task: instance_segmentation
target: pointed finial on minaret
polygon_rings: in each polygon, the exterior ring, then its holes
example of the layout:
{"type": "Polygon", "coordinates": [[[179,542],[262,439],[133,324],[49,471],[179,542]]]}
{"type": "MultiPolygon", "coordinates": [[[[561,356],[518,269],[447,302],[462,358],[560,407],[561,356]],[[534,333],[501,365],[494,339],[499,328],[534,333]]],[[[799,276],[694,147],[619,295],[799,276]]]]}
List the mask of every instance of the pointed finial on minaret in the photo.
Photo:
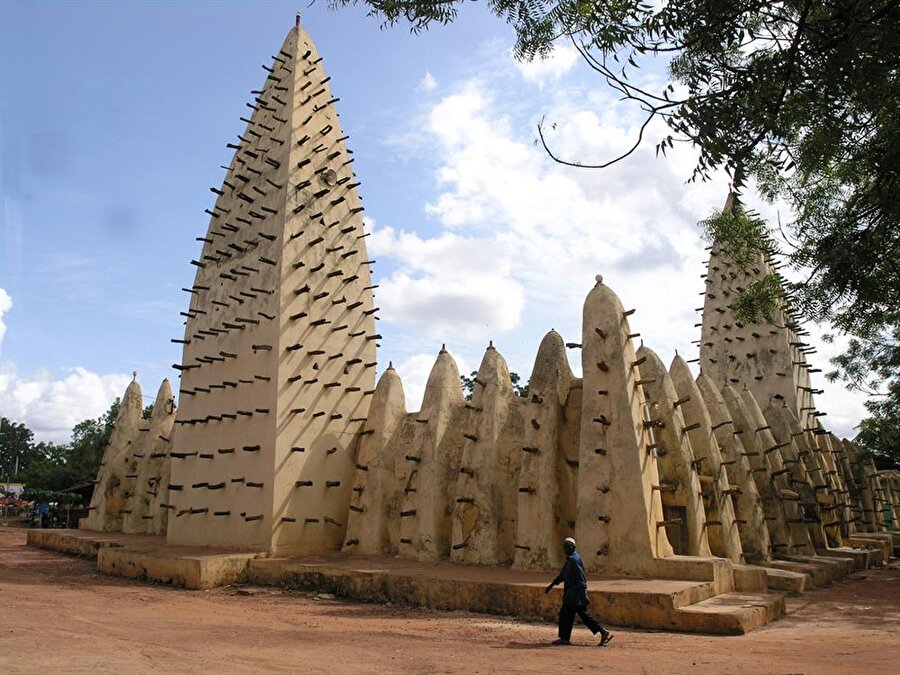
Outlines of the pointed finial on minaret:
{"type": "Polygon", "coordinates": [[[723,208],[723,213],[729,213],[733,211],[735,207],[736,201],[736,196],[734,192],[733,187],[731,183],[729,183],[729,189],[725,204],[723,208]]]}
{"type": "Polygon", "coordinates": [[[131,381],[135,382],[136,380],[137,375],[137,371],[133,371],[133,380],[131,381]]]}
{"type": "Polygon", "coordinates": [[[301,12],[297,10],[295,20],[295,28],[299,29],[301,17],[301,12]]]}
{"type": "Polygon", "coordinates": [[[389,364],[387,370],[393,370],[393,366],[392,361],[389,361],[389,364]]]}
{"type": "Polygon", "coordinates": [[[488,348],[486,349],[492,350],[496,349],[495,348],[491,339],[489,342],[488,348]]]}
{"type": "Polygon", "coordinates": [[[445,353],[447,352],[445,343],[443,343],[441,349],[439,353],[445,353]]]}

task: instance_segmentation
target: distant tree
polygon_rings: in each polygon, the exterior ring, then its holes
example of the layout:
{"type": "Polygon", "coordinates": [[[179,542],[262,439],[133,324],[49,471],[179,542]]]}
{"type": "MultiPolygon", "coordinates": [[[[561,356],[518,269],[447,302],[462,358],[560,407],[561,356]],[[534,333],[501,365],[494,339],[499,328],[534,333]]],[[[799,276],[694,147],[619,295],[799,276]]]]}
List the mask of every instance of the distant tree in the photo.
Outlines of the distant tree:
{"type": "Polygon", "coordinates": [[[61,445],[47,442],[33,443],[33,432],[23,424],[17,425],[26,429],[29,441],[27,453],[30,459],[26,465],[20,469],[17,479],[37,491],[46,491],[59,492],[91,482],[96,478],[103,455],[113,429],[120,406],[118,397],[103,415],[95,419],[84,420],[75,426],[69,443],[61,445]]]}
{"type": "MultiPolygon", "coordinates": [[[[477,372],[478,371],[472,371],[469,376],[461,375],[460,378],[462,387],[466,400],[472,400],[477,372]]],[[[513,389],[517,395],[523,397],[528,395],[530,381],[524,384],[519,384],[521,378],[516,372],[510,372],[510,378],[513,389]]]]}
{"type": "Polygon", "coordinates": [[[869,452],[879,469],[900,468],[900,379],[896,375],[900,370],[900,327],[890,339],[865,341],[856,339],[851,340],[847,349],[832,361],[838,368],[826,376],[831,380],[842,378],[850,382],[850,387],[869,395],[865,405],[870,416],[861,421],[859,433],[855,440],[869,452]]]}
{"type": "Polygon", "coordinates": [[[3,416],[0,420],[0,480],[15,480],[17,471],[27,467],[37,458],[33,443],[34,432],[24,424],[14,422],[3,416]]]}
{"type": "Polygon", "coordinates": [[[529,393],[530,380],[523,384],[519,384],[521,377],[516,373],[511,371],[510,376],[513,388],[517,395],[521,397],[527,397],[529,393]]]}

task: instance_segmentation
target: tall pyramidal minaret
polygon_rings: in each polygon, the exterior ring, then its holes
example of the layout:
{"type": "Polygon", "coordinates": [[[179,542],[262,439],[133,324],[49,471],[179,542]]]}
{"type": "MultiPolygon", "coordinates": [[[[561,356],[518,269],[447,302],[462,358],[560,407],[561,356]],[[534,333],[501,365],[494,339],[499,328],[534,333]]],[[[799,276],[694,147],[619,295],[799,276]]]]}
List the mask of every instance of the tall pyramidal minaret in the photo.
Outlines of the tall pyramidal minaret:
{"type": "MultiPolygon", "coordinates": [[[[732,304],[740,293],[754,281],[777,271],[770,258],[762,255],[744,271],[737,267],[717,241],[711,246],[705,284],[700,351],[701,370],[720,387],[730,385],[740,390],[745,387],[752,392],[762,407],[773,403],[773,398],[781,401],[795,413],[805,429],[814,429],[818,425],[810,374],[817,371],[806,362],[806,355],[814,349],[803,340],[806,334],[785,304],[778,308],[770,324],[746,324],[736,319],[732,304]]],[[[730,194],[724,209],[739,208],[730,194]]]]}
{"type": "Polygon", "coordinates": [[[182,341],[180,400],[173,440],[168,533],[169,543],[262,549],[286,554],[338,549],[343,542],[358,438],[375,384],[376,339],[373,294],[357,183],[327,76],[314,43],[298,23],[266,69],[266,79],[247,106],[246,128],[232,144],[234,155],[220,188],[210,188],[217,196],[200,254],[191,263],[197,267],[182,341]]]}

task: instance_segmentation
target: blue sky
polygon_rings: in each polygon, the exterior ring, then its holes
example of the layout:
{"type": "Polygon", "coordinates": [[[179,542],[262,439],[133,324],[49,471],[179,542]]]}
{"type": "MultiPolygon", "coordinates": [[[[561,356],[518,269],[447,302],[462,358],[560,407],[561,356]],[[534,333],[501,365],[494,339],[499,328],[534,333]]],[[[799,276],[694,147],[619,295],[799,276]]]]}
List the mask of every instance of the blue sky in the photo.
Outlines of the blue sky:
{"type": "MultiPolygon", "coordinates": [[[[382,323],[381,369],[392,359],[404,380],[409,406],[414,409],[437,350],[445,341],[464,372],[475,369],[490,338],[515,370],[527,378],[540,339],[550,327],[578,342],[582,299],[600,272],[628,305],[639,308],[632,324],[667,363],[676,349],[690,356],[705,256],[695,223],[724,201],[727,180],[686,187],[693,159],[688,151],[656,161],[652,142],[626,162],[604,172],[588,172],[556,166],[534,143],[536,122],[543,115],[558,123],[551,140],[561,153],[588,161],[607,159],[628,146],[640,121],[635,111],[619,105],[565,45],[546,62],[518,63],[510,56],[513,33],[475,3],[464,8],[457,23],[415,37],[402,27],[384,29],[357,7],[334,12],[319,2],[303,10],[303,23],[320,48],[352,150],[368,215],[382,323]]],[[[250,94],[263,82],[267,65],[294,21],[297,4],[278,2],[7,2],[0,4],[0,131],[2,203],[0,226],[0,414],[28,423],[44,439],[64,441],[75,422],[101,414],[136,371],[149,398],[181,354],[169,338],[178,337],[194,269],[189,264],[208,225],[205,210],[214,202],[208,187],[219,185],[250,94]]],[[[861,399],[831,385],[821,402],[834,429],[847,436],[862,414],[861,399]]],[[[820,358],[840,350],[840,343],[820,346],[820,358]]]]}

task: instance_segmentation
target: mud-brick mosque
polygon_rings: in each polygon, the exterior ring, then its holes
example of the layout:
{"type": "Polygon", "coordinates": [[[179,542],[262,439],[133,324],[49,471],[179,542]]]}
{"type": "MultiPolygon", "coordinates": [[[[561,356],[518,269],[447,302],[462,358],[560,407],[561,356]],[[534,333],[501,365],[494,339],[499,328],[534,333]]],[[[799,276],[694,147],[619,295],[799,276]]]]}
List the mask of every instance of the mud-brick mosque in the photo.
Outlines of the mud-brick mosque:
{"type": "Polygon", "coordinates": [[[548,332],[537,349],[527,397],[515,394],[504,357],[491,344],[483,356],[470,401],[463,397],[457,365],[445,348],[437,354],[419,411],[407,411],[400,375],[389,365],[376,381],[377,315],[358,183],[322,57],[299,22],[274,55],[242,133],[209,215],[188,302],[175,387],[163,380],[149,419],[143,419],[140,384],[128,385],[96,482],[89,513],[77,531],[32,531],[31,544],[93,553],[101,571],[201,588],[241,580],[324,589],[364,600],[550,617],[559,599],[542,595],[548,572],[562,563],[561,539],[574,535],[591,576],[593,607],[615,624],[727,633],[744,632],[781,616],[785,593],[800,593],[889,560],[900,544],[900,472],[878,471],[863,449],[823,427],[805,334],[786,304],[768,325],[737,321],[731,303],[756,277],[778,273],[765,255],[744,271],[714,242],[705,278],[698,377],[678,355],[667,365],[649,346],[636,345],[627,309],[599,275],[585,298],[581,337],[548,332]],[[583,376],[572,374],[566,349],[580,350],[583,376]]]}

